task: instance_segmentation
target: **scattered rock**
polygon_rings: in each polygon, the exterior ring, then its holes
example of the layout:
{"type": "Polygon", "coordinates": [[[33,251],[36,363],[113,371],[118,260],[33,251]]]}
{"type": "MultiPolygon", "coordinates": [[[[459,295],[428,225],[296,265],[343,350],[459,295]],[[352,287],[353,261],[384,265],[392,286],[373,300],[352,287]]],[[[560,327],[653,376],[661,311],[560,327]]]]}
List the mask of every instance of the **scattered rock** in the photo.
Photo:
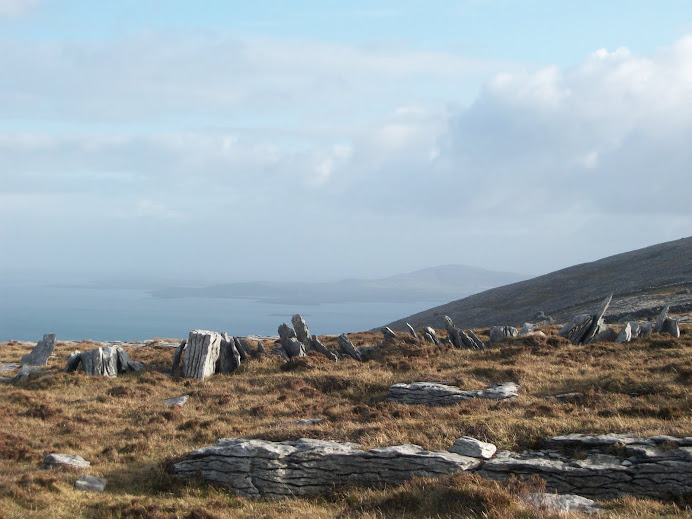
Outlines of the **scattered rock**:
{"type": "Polygon", "coordinates": [[[601,342],[615,342],[619,335],[614,329],[610,327],[606,327],[605,329],[594,335],[590,341],[590,343],[601,342]]]}
{"type": "Polygon", "coordinates": [[[301,439],[294,441],[276,442],[254,439],[230,438],[217,441],[215,445],[194,451],[187,455],[187,459],[174,465],[174,473],[183,478],[201,477],[208,482],[228,486],[236,495],[250,497],[282,498],[299,495],[331,494],[337,486],[350,483],[358,485],[378,487],[401,483],[414,477],[432,477],[472,470],[479,466],[479,460],[444,451],[427,451],[416,445],[403,445],[380,448],[364,451],[356,444],[312,439],[301,439]]]}
{"type": "Polygon", "coordinates": [[[303,426],[308,426],[320,424],[324,422],[324,420],[320,418],[313,418],[311,419],[304,419],[295,421],[291,423],[292,425],[303,426]]]}
{"type": "Polygon", "coordinates": [[[41,366],[45,366],[49,357],[52,355],[55,345],[55,334],[44,334],[42,340],[39,341],[30,354],[28,354],[22,357],[20,362],[24,365],[41,366]]]}
{"type": "Polygon", "coordinates": [[[485,345],[476,335],[472,330],[467,330],[466,332],[468,337],[470,338],[474,345],[475,349],[485,350],[485,345]]]}
{"type": "Polygon", "coordinates": [[[395,384],[389,388],[386,401],[408,404],[441,405],[449,405],[474,398],[498,400],[513,398],[518,395],[519,386],[512,382],[492,386],[484,390],[462,390],[457,387],[433,382],[416,382],[409,384],[395,384]]]}
{"type": "Polygon", "coordinates": [[[522,327],[519,331],[518,333],[518,337],[522,337],[530,335],[534,333],[534,325],[531,323],[524,323],[522,327]]]}
{"type": "Polygon", "coordinates": [[[605,329],[603,317],[613,297],[612,294],[604,300],[598,312],[592,315],[586,314],[582,314],[575,317],[558,332],[559,336],[566,338],[573,344],[577,345],[590,343],[596,335],[605,329]]]}
{"type": "Polygon", "coordinates": [[[43,468],[46,469],[57,467],[86,468],[90,467],[90,462],[85,460],[80,455],[53,453],[44,457],[43,468]]]}
{"type": "Polygon", "coordinates": [[[491,328],[490,333],[489,340],[490,344],[500,342],[508,338],[516,337],[519,333],[517,329],[511,326],[495,326],[491,328]]]}
{"type": "Polygon", "coordinates": [[[428,326],[424,329],[426,339],[430,342],[432,342],[436,345],[440,345],[440,341],[434,329],[428,326]]]}
{"type": "Polygon", "coordinates": [[[19,368],[20,368],[20,364],[14,363],[8,363],[6,364],[0,364],[0,372],[6,372],[13,371],[19,368]]]}
{"type": "Polygon", "coordinates": [[[311,335],[307,325],[305,321],[299,314],[295,314],[292,318],[292,322],[295,332],[297,338],[304,346],[306,351],[310,351],[312,346],[311,341],[311,335]]]}
{"type": "Polygon", "coordinates": [[[35,373],[37,377],[39,376],[57,373],[54,371],[45,371],[39,366],[30,365],[22,365],[17,373],[11,380],[12,383],[15,384],[19,383],[28,379],[30,375],[35,373]]]}
{"type": "Polygon", "coordinates": [[[627,343],[631,342],[633,336],[632,331],[632,323],[628,322],[623,328],[618,335],[615,340],[615,342],[620,343],[627,343]]]}
{"type": "Polygon", "coordinates": [[[679,321],[668,318],[666,318],[662,324],[660,333],[665,333],[670,335],[675,338],[679,338],[680,334],[679,321]]]}
{"type": "Polygon", "coordinates": [[[420,340],[420,338],[415,330],[409,323],[405,323],[406,326],[410,334],[414,339],[419,340],[420,340]]]}
{"type": "Polygon", "coordinates": [[[216,373],[231,373],[237,369],[242,364],[241,355],[236,346],[235,338],[228,335],[226,331],[222,335],[221,342],[219,348],[219,356],[216,362],[215,369],[216,373]]]}
{"type": "Polygon", "coordinates": [[[96,477],[88,475],[80,475],[74,485],[76,489],[81,490],[99,492],[103,492],[107,483],[106,479],[96,477]]]}
{"type": "Polygon", "coordinates": [[[345,355],[349,356],[360,362],[363,360],[361,354],[358,349],[356,349],[352,342],[348,339],[345,333],[342,333],[338,338],[338,343],[340,347],[340,351],[345,355]]]}
{"type": "Polygon", "coordinates": [[[603,511],[593,500],[574,494],[530,493],[523,498],[524,502],[537,508],[558,512],[591,514],[603,511]]]}
{"type": "Polygon", "coordinates": [[[477,439],[467,436],[463,436],[455,441],[455,442],[449,450],[454,453],[475,458],[490,459],[495,453],[497,449],[495,445],[481,441],[477,439]]]}
{"type": "MultiPolygon", "coordinates": [[[[174,355],[172,363],[171,376],[176,376],[179,368],[182,357],[182,355],[186,348],[187,344],[187,340],[185,338],[179,345],[176,349],[174,355]]],[[[67,366],[66,369],[67,372],[67,366]]]]}
{"type": "Polygon", "coordinates": [[[338,361],[338,357],[336,353],[327,348],[319,339],[316,335],[312,335],[311,340],[312,349],[317,352],[321,353],[331,360],[338,361]]]}
{"type": "Polygon", "coordinates": [[[445,328],[449,335],[449,339],[454,347],[460,349],[465,347],[462,341],[460,333],[449,316],[444,316],[445,324],[445,328]]]}
{"type": "Polygon", "coordinates": [[[651,333],[661,333],[663,326],[663,324],[668,317],[668,313],[670,308],[668,304],[662,310],[659,315],[652,328],[651,333]]]}
{"type": "Polygon", "coordinates": [[[67,360],[64,372],[71,372],[77,369],[80,363],[85,373],[92,376],[102,376],[115,377],[120,373],[124,373],[128,371],[142,371],[144,368],[144,363],[132,361],[128,354],[119,346],[104,346],[99,348],[81,353],[77,351],[70,355],[67,360]]]}
{"type": "Polygon", "coordinates": [[[201,380],[215,373],[215,366],[220,354],[220,347],[222,339],[221,335],[213,331],[201,330],[193,330],[189,334],[182,363],[182,373],[184,378],[193,378],[201,380]]]}
{"type": "Polygon", "coordinates": [[[233,342],[235,347],[235,351],[237,351],[240,358],[241,362],[247,362],[249,359],[249,347],[246,348],[246,345],[237,337],[229,337],[233,342]]]}
{"type": "Polygon", "coordinates": [[[390,328],[385,326],[385,327],[381,329],[385,339],[393,339],[397,337],[396,333],[390,328]]]}
{"type": "Polygon", "coordinates": [[[162,402],[172,407],[175,406],[182,407],[186,403],[190,396],[188,395],[184,395],[182,396],[163,400],[162,402]]]}
{"type": "Polygon", "coordinates": [[[283,323],[279,326],[278,330],[281,346],[289,360],[290,359],[296,357],[301,357],[306,356],[305,346],[298,340],[295,331],[288,324],[283,323]]]}

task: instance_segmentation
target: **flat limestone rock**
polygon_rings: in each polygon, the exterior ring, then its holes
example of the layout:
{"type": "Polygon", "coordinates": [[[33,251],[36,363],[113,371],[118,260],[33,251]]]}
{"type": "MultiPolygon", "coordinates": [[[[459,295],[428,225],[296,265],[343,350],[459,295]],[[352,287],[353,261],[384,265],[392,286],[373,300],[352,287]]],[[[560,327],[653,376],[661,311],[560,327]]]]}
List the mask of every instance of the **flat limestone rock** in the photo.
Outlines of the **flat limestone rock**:
{"type": "Polygon", "coordinates": [[[96,477],[88,475],[80,475],[74,485],[76,489],[81,490],[99,492],[103,492],[107,483],[106,479],[96,477]]]}
{"type": "Polygon", "coordinates": [[[209,483],[219,484],[229,487],[236,495],[248,497],[286,498],[292,496],[326,494],[332,493],[338,487],[345,484],[375,487],[401,483],[414,477],[432,477],[472,470],[480,466],[480,461],[446,451],[427,451],[416,445],[403,445],[380,448],[364,451],[356,444],[322,440],[307,439],[279,442],[254,439],[229,438],[218,440],[214,446],[199,449],[188,454],[187,459],[174,465],[174,472],[178,477],[189,478],[200,476],[209,483]]]}
{"type": "Polygon", "coordinates": [[[518,394],[519,386],[512,382],[491,386],[484,390],[462,390],[457,387],[433,382],[416,382],[409,384],[395,384],[389,388],[386,401],[407,404],[442,405],[449,405],[475,398],[497,400],[515,398],[518,394]]]}
{"type": "Polygon", "coordinates": [[[163,400],[162,402],[172,407],[176,406],[181,407],[186,403],[190,396],[191,395],[184,395],[182,396],[163,400]]]}
{"type": "Polygon", "coordinates": [[[182,373],[184,378],[193,378],[201,380],[215,373],[215,366],[220,354],[220,347],[222,339],[221,335],[215,332],[204,330],[194,330],[189,333],[186,350],[182,363],[182,373]]]}
{"type": "Polygon", "coordinates": [[[692,438],[678,438],[663,436],[640,438],[619,434],[588,436],[579,433],[546,439],[543,443],[548,451],[528,451],[521,453],[502,452],[483,464],[479,472],[483,477],[501,480],[516,476],[523,477],[538,476],[546,481],[546,489],[564,494],[576,494],[592,499],[611,499],[627,494],[643,498],[668,499],[692,493],[692,438]],[[588,454],[586,459],[575,460],[568,456],[574,451],[588,454]]]}
{"type": "Polygon", "coordinates": [[[455,442],[449,450],[458,454],[475,458],[490,459],[494,455],[497,450],[495,445],[467,436],[463,436],[455,441],[455,442]]]}
{"type": "Polygon", "coordinates": [[[511,326],[495,326],[491,328],[490,333],[489,340],[490,344],[501,342],[508,338],[517,337],[519,331],[515,328],[511,326]]]}
{"type": "Polygon", "coordinates": [[[55,334],[44,334],[42,340],[39,341],[30,354],[28,354],[22,357],[20,362],[24,365],[41,366],[45,366],[49,357],[52,355],[55,345],[55,334]]]}
{"type": "Polygon", "coordinates": [[[44,469],[59,467],[84,468],[90,467],[90,462],[85,460],[80,455],[53,453],[44,457],[43,466],[44,469]]]}
{"type": "Polygon", "coordinates": [[[531,493],[530,493],[522,499],[528,504],[537,508],[558,512],[591,514],[603,511],[603,509],[597,505],[595,501],[578,495],[572,494],[531,493]]]}
{"type": "Polygon", "coordinates": [[[0,372],[6,372],[13,371],[19,368],[20,368],[21,365],[17,363],[8,363],[6,364],[0,364],[0,372]]]}

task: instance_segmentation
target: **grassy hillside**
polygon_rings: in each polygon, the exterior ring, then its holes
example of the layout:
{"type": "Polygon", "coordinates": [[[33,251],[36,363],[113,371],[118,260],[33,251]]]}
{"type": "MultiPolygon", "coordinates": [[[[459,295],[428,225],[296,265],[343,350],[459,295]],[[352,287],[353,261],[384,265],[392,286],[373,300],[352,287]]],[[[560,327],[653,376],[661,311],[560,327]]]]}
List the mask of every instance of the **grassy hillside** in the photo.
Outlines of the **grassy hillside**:
{"type": "MultiPolygon", "coordinates": [[[[148,371],[111,379],[59,373],[30,380],[18,386],[0,385],[0,517],[140,517],[156,518],[169,517],[362,517],[551,517],[550,513],[529,509],[518,499],[529,487],[516,482],[500,483],[485,481],[474,475],[458,475],[437,480],[416,480],[401,487],[377,490],[345,488],[326,498],[299,498],[278,502],[237,499],[228,491],[198,482],[180,483],[167,472],[170,461],[193,449],[208,445],[222,437],[245,437],[283,440],[303,437],[352,441],[368,448],[412,442],[429,449],[447,449],[460,436],[467,435],[495,443],[501,449],[524,449],[546,436],[575,432],[591,433],[628,432],[640,435],[667,434],[686,437],[692,434],[692,327],[686,326],[679,340],[657,335],[625,345],[605,343],[577,347],[556,336],[556,327],[542,328],[549,336],[515,339],[485,351],[469,351],[418,344],[404,337],[377,349],[364,364],[347,359],[334,363],[317,354],[285,364],[274,355],[260,355],[231,375],[218,375],[202,381],[167,378],[174,350],[156,344],[127,350],[133,359],[147,363],[148,371]],[[514,401],[466,401],[450,407],[432,408],[383,402],[390,384],[423,380],[445,382],[467,389],[485,388],[490,383],[514,381],[521,385],[520,397],[514,401]],[[107,491],[101,495],[73,490],[74,472],[40,470],[43,456],[52,452],[79,454],[93,464],[88,473],[108,479],[107,491]],[[160,401],[187,393],[191,396],[184,408],[170,408],[160,401]],[[567,392],[581,392],[582,396],[567,403],[544,397],[567,392]],[[303,418],[324,418],[323,424],[299,427],[290,423],[303,418]]],[[[609,517],[689,517],[684,503],[662,503],[630,497],[605,503],[609,517]]],[[[32,348],[27,344],[0,343],[0,362],[16,362],[32,348]]],[[[59,343],[48,369],[60,369],[75,346],[59,343]]],[[[373,345],[382,340],[380,334],[351,334],[355,345],[373,345]]],[[[83,351],[96,346],[86,343],[76,346],[83,351]]],[[[487,328],[476,332],[487,340],[487,328]]]]}
{"type": "Polygon", "coordinates": [[[449,315],[458,326],[466,328],[499,325],[516,325],[528,321],[535,321],[538,313],[543,312],[559,322],[565,322],[575,314],[593,310],[592,306],[611,294],[615,294],[608,315],[612,322],[652,315],[665,304],[671,304],[677,312],[692,312],[692,237],[689,237],[567,268],[539,277],[489,290],[424,311],[389,324],[394,329],[404,329],[406,321],[417,327],[427,326],[442,327],[444,315],[449,315]]]}

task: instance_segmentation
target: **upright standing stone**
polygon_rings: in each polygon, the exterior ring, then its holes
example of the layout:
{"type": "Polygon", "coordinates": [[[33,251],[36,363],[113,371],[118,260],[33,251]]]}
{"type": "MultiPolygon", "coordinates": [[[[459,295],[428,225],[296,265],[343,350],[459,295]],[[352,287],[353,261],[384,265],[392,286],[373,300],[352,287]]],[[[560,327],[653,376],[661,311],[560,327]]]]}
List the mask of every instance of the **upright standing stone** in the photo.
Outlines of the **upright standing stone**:
{"type": "Polygon", "coordinates": [[[405,323],[408,330],[412,337],[417,340],[420,340],[420,338],[415,330],[409,323],[405,323]]]}
{"type": "Polygon", "coordinates": [[[236,351],[237,351],[239,355],[242,362],[247,362],[249,358],[248,356],[248,352],[246,350],[238,337],[233,337],[232,339],[234,343],[236,351]]]}
{"type": "Polygon", "coordinates": [[[469,337],[475,346],[476,349],[483,350],[485,349],[485,345],[476,335],[473,331],[469,329],[467,332],[468,337],[469,337]]]}
{"type": "Polygon", "coordinates": [[[618,343],[629,343],[632,339],[632,327],[629,321],[622,329],[618,335],[615,340],[618,343]]]}
{"type": "Polygon", "coordinates": [[[662,310],[659,315],[651,331],[653,333],[661,333],[662,328],[665,321],[668,317],[669,305],[666,305],[662,310]]]}
{"type": "Polygon", "coordinates": [[[663,323],[660,333],[666,333],[670,335],[675,338],[679,338],[680,336],[679,321],[674,319],[666,318],[663,323]]]}
{"type": "Polygon", "coordinates": [[[385,339],[393,339],[397,337],[396,333],[390,328],[386,326],[381,329],[385,339]]]}
{"type": "Polygon", "coordinates": [[[445,323],[445,327],[449,335],[450,341],[454,347],[460,349],[464,347],[459,331],[454,324],[452,320],[449,316],[444,316],[445,323]]]}
{"type": "Polygon", "coordinates": [[[305,321],[300,314],[293,315],[291,320],[295,331],[296,337],[304,346],[306,351],[308,351],[312,348],[311,341],[311,335],[307,325],[305,321]]]}
{"type": "Polygon", "coordinates": [[[494,326],[490,331],[489,341],[491,345],[492,344],[503,341],[508,338],[517,337],[518,333],[519,333],[517,329],[511,326],[494,326]]]}
{"type": "Polygon", "coordinates": [[[424,329],[426,336],[430,336],[431,342],[432,342],[436,345],[440,345],[440,341],[434,329],[428,326],[424,329]]]}
{"type": "Polygon", "coordinates": [[[311,345],[313,350],[321,353],[331,360],[336,361],[338,360],[338,356],[333,352],[326,347],[319,339],[316,335],[311,335],[311,345]]]}
{"type": "Polygon", "coordinates": [[[81,353],[82,367],[87,375],[96,376],[101,376],[116,377],[118,373],[118,364],[117,347],[107,346],[81,353]]]}
{"type": "MultiPolygon", "coordinates": [[[[182,355],[186,348],[187,342],[185,338],[176,349],[174,355],[172,363],[171,376],[176,376],[181,361],[182,355]]],[[[67,366],[66,369],[67,371],[67,366]]]]}
{"type": "Polygon", "coordinates": [[[236,347],[234,337],[231,337],[224,331],[219,349],[219,357],[217,361],[215,369],[217,373],[231,373],[241,365],[241,357],[239,352],[236,347]]]}
{"type": "Polygon", "coordinates": [[[582,314],[575,317],[558,332],[559,336],[566,338],[575,345],[587,344],[592,341],[595,336],[606,329],[603,317],[613,297],[612,294],[606,298],[598,312],[592,315],[586,314],[582,314]]]}
{"type": "Polygon", "coordinates": [[[194,330],[190,332],[187,342],[187,346],[182,365],[183,376],[187,378],[193,378],[201,380],[214,373],[216,362],[220,354],[221,335],[215,332],[204,330],[194,330]]]}
{"type": "Polygon", "coordinates": [[[55,345],[55,334],[44,334],[43,339],[39,341],[30,354],[28,354],[22,357],[20,363],[24,365],[41,366],[45,366],[49,357],[52,355],[55,345]]]}

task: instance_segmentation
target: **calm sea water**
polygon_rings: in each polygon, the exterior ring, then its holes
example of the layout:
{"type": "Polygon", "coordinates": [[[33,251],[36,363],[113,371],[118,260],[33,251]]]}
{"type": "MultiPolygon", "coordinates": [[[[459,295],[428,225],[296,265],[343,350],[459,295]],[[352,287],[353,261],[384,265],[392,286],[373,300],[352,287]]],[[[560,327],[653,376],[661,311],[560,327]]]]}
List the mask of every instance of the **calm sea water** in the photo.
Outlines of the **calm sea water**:
{"type": "Polygon", "coordinates": [[[218,331],[227,331],[232,335],[276,335],[279,323],[290,322],[290,317],[296,313],[302,314],[314,334],[332,334],[367,330],[443,303],[439,302],[371,303],[347,303],[312,305],[289,305],[265,303],[252,300],[197,298],[165,299],[152,298],[148,291],[127,289],[103,289],[48,287],[4,287],[0,288],[0,341],[16,340],[38,341],[44,333],[55,333],[58,340],[139,340],[157,337],[184,338],[192,329],[208,329],[218,331]]]}

